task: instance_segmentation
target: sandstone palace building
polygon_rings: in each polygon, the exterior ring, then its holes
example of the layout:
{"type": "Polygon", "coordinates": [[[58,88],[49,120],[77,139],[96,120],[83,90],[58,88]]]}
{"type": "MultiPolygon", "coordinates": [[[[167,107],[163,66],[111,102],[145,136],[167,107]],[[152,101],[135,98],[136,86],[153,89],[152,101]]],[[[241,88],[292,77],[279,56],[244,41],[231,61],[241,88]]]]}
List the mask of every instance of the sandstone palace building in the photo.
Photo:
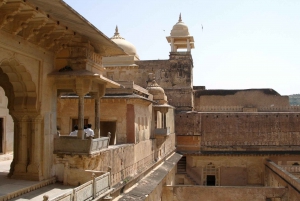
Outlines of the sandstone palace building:
{"type": "Polygon", "coordinates": [[[0,152],[2,157],[0,179],[0,201],[15,200],[84,201],[82,200],[147,201],[185,201],[189,200],[212,201],[226,200],[235,201],[300,201],[300,106],[290,106],[288,96],[282,96],[273,89],[215,90],[193,85],[193,63],[192,50],[196,44],[181,16],[175,22],[165,43],[170,45],[169,59],[161,60],[140,60],[135,46],[125,39],[126,35],[117,26],[111,37],[106,36],[62,0],[0,0],[0,152]],[[85,128],[88,124],[92,124],[95,137],[86,137],[85,128]],[[77,134],[70,136],[70,132],[74,131],[75,126],[77,134]],[[13,154],[11,160],[4,157],[13,154]]]}

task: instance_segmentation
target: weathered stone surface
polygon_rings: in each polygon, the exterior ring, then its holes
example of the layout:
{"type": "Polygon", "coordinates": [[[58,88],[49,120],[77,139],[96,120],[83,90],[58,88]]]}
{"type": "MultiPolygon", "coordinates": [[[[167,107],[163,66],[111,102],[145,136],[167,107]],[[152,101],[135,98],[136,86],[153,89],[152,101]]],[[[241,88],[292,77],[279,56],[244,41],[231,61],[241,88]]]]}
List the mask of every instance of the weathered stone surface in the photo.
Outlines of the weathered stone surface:
{"type": "MultiPolygon", "coordinates": [[[[184,151],[189,145],[195,137],[199,135],[200,150],[205,151],[249,151],[249,153],[254,151],[299,151],[300,140],[300,129],[299,125],[300,117],[300,113],[235,113],[231,112],[225,113],[203,113],[205,112],[193,113],[184,112],[176,114],[176,124],[180,124],[181,126],[176,127],[176,133],[179,139],[185,139],[185,142],[181,140],[179,149],[180,151],[182,146],[184,151]]],[[[194,147],[195,151],[199,150],[199,147],[194,147]]]]}
{"type": "Polygon", "coordinates": [[[165,186],[163,196],[161,201],[177,201],[188,200],[211,201],[216,201],[223,200],[234,201],[247,200],[264,201],[268,198],[282,198],[287,191],[287,189],[283,187],[274,188],[270,187],[218,187],[184,186],[165,186]]]}

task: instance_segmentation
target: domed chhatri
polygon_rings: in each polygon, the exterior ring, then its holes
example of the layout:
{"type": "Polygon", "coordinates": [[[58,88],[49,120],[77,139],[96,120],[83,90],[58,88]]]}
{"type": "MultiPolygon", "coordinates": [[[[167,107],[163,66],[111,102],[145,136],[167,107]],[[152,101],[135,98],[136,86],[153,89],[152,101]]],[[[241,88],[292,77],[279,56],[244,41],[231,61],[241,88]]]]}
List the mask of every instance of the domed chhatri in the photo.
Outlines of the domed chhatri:
{"type": "Polygon", "coordinates": [[[193,47],[194,49],[194,40],[193,36],[190,36],[189,33],[188,26],[183,22],[182,21],[181,15],[180,13],[178,22],[174,25],[171,31],[170,36],[166,37],[171,46],[171,52],[177,52],[178,49],[186,49],[187,52],[190,52],[193,47]]]}
{"type": "Polygon", "coordinates": [[[125,40],[125,38],[121,37],[121,36],[118,31],[118,26],[116,26],[115,32],[113,37],[111,37],[111,40],[114,42],[121,48],[129,55],[134,56],[138,58],[138,57],[135,46],[131,43],[125,40]]]}
{"type": "Polygon", "coordinates": [[[153,95],[153,98],[156,102],[157,100],[159,104],[166,104],[167,102],[167,97],[163,88],[158,85],[155,79],[155,77],[153,73],[149,73],[147,83],[147,89],[149,93],[153,95]]]}
{"type": "Polygon", "coordinates": [[[174,37],[175,35],[175,37],[178,36],[189,36],[188,26],[183,22],[182,21],[181,15],[180,13],[178,22],[174,25],[170,35],[174,37]]]}

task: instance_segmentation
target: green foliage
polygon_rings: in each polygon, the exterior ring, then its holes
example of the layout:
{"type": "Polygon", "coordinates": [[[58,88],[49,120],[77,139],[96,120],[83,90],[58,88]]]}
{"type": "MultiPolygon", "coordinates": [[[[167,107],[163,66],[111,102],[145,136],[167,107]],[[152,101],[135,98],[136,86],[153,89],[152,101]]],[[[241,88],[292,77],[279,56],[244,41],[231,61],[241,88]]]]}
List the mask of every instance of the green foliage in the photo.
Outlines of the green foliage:
{"type": "Polygon", "coordinates": [[[300,94],[292,94],[294,95],[289,95],[289,99],[290,105],[300,105],[300,94]]]}

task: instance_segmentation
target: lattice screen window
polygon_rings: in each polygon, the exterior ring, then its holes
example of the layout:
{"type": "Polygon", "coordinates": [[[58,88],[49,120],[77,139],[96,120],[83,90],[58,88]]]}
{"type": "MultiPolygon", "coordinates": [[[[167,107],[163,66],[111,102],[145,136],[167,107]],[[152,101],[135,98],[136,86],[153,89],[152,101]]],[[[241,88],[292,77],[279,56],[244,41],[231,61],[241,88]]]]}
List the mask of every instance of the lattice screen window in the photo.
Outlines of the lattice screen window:
{"type": "Polygon", "coordinates": [[[209,163],[208,165],[203,168],[203,185],[208,186],[218,186],[220,185],[219,178],[220,178],[219,173],[219,168],[214,165],[213,163],[209,163]]]}
{"type": "Polygon", "coordinates": [[[114,72],[108,72],[107,75],[108,78],[112,80],[114,80],[114,72]]]}

